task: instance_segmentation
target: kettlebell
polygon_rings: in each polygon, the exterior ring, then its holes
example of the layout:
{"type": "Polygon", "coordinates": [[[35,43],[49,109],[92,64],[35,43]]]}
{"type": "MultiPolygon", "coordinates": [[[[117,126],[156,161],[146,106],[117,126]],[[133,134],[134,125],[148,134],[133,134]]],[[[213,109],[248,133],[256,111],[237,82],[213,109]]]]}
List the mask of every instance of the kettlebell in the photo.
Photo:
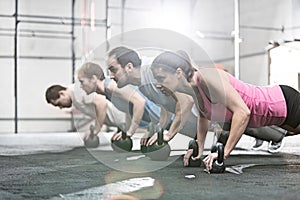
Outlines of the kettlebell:
{"type": "MultiPolygon", "coordinates": [[[[148,147],[146,145],[142,145],[141,144],[140,149],[143,154],[146,154],[147,152],[148,147]]],[[[150,138],[149,136],[146,141],[146,144],[150,138]]]]}
{"type": "Polygon", "coordinates": [[[111,140],[111,145],[114,151],[119,152],[130,152],[132,149],[133,143],[131,138],[125,134],[127,133],[123,131],[122,130],[122,135],[121,139],[117,140],[111,140]]]}
{"type": "Polygon", "coordinates": [[[212,153],[217,152],[218,154],[218,155],[217,159],[214,160],[212,166],[212,170],[211,168],[210,173],[224,173],[225,169],[224,158],[224,145],[221,143],[217,142],[215,146],[214,144],[211,149],[211,151],[212,153]]]}
{"type": "Polygon", "coordinates": [[[193,149],[193,153],[191,157],[189,158],[189,162],[188,167],[200,167],[201,165],[201,161],[202,163],[201,159],[193,160],[192,157],[194,157],[198,156],[199,151],[197,141],[195,140],[190,140],[189,144],[188,149],[193,149]]]}
{"type": "Polygon", "coordinates": [[[223,131],[225,130],[221,131],[221,135],[220,133],[218,140],[217,141],[218,144],[218,142],[223,144],[225,146],[227,142],[229,135],[229,131],[223,131]]]}
{"type": "Polygon", "coordinates": [[[98,136],[94,134],[94,127],[92,124],[89,129],[90,129],[90,134],[88,138],[86,138],[88,139],[84,141],[84,145],[89,148],[94,148],[98,147],[100,142],[99,143],[99,138],[98,136]]]}
{"type": "Polygon", "coordinates": [[[151,160],[158,161],[163,161],[167,160],[170,154],[171,150],[170,146],[169,146],[168,142],[164,141],[163,138],[163,133],[164,129],[160,129],[157,133],[157,141],[153,144],[147,147],[146,154],[151,160]]]}

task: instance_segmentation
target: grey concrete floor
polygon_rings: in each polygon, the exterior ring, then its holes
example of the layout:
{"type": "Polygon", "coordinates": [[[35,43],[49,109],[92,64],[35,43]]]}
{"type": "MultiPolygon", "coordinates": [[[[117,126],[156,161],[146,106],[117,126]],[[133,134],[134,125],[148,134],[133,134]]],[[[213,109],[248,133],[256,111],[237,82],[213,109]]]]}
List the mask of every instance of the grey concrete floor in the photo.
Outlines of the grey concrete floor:
{"type": "MultiPolygon", "coordinates": [[[[274,154],[267,153],[267,142],[262,151],[252,151],[253,138],[243,137],[232,154],[226,162],[227,171],[222,174],[209,174],[204,171],[203,166],[198,168],[185,168],[182,164],[182,155],[190,138],[179,135],[171,142],[172,156],[166,161],[157,162],[143,156],[136,150],[128,155],[120,155],[111,151],[109,141],[111,133],[105,133],[101,136],[102,146],[96,149],[85,149],[78,133],[34,133],[6,134],[2,133],[0,137],[0,156],[1,162],[0,199],[217,199],[298,199],[300,194],[300,157],[299,136],[287,137],[283,148],[280,153],[274,154]],[[243,172],[237,174],[236,171],[243,172]]],[[[206,148],[207,152],[214,138],[212,133],[207,139],[206,148]]],[[[138,135],[134,141],[134,147],[138,149],[138,135]]]]}

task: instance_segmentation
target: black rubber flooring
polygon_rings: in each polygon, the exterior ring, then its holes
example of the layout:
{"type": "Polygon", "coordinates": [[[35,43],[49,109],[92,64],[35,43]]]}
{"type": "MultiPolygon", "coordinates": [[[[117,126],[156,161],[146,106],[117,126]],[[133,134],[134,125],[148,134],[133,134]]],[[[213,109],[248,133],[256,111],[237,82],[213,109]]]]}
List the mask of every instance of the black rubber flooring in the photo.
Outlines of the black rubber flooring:
{"type": "MultiPolygon", "coordinates": [[[[168,199],[172,200],[187,199],[212,199],[216,200],[225,199],[291,199],[295,200],[300,198],[300,156],[286,154],[260,155],[239,155],[231,156],[226,162],[227,167],[233,167],[253,165],[243,169],[241,174],[236,174],[228,172],[221,174],[209,174],[203,171],[203,167],[197,168],[185,168],[182,164],[182,157],[179,157],[168,165],[160,169],[154,171],[141,173],[131,173],[119,171],[101,163],[85,148],[75,148],[73,150],[61,153],[48,153],[32,155],[12,156],[0,156],[0,173],[1,177],[0,182],[0,199],[64,199],[69,194],[95,187],[99,187],[107,184],[138,177],[151,177],[155,179],[154,186],[146,188],[127,194],[138,199],[168,199]],[[195,175],[195,178],[188,179],[185,175],[195,175]]],[[[157,161],[151,161],[147,158],[142,158],[132,162],[133,169],[139,164],[148,166],[157,161]]],[[[91,199],[85,195],[76,197],[76,199],[91,199]]],[[[115,154],[108,153],[104,155],[109,158],[115,154]]],[[[100,195],[98,199],[103,199],[100,195]]]]}

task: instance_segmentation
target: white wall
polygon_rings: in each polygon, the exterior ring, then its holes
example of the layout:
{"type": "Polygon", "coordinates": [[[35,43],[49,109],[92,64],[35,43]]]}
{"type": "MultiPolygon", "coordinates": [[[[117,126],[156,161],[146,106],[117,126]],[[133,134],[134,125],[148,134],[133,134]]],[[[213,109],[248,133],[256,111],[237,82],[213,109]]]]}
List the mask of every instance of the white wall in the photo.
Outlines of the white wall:
{"type": "MultiPolygon", "coordinates": [[[[71,124],[70,120],[39,120],[42,118],[53,118],[51,119],[64,118],[69,119],[70,115],[62,111],[47,104],[45,98],[45,92],[46,88],[53,84],[61,84],[66,86],[72,83],[71,38],[71,34],[57,34],[69,38],[59,39],[55,38],[56,34],[43,33],[51,38],[27,37],[22,37],[20,31],[18,39],[18,86],[18,117],[24,119],[33,118],[37,118],[38,120],[22,120],[18,121],[18,128],[19,132],[41,132],[66,131],[71,129],[71,124]],[[57,57],[57,59],[40,59],[36,57],[57,57]],[[25,56],[32,56],[37,58],[21,58],[25,56]]],[[[52,1],[44,0],[27,0],[25,1],[19,1],[19,15],[37,15],[62,17],[61,21],[70,22],[70,20],[64,20],[63,17],[71,17],[72,0],[56,0],[52,1]]],[[[14,99],[14,62],[12,57],[5,59],[0,59],[1,69],[1,93],[0,118],[13,118],[15,110],[14,99]]],[[[97,27],[92,31],[90,27],[75,26],[75,47],[76,57],[79,58],[76,62],[76,69],[81,63],[81,57],[88,51],[94,48],[95,44],[105,41],[105,27],[97,27]]],[[[71,32],[71,25],[55,25],[20,22],[18,29],[21,30],[29,29],[33,30],[56,31],[60,31],[71,32]]],[[[14,52],[14,36],[0,36],[0,55],[8,55],[13,56],[14,52]]],[[[5,0],[0,2],[0,13],[10,15],[14,14],[15,10],[15,0],[5,0]]],[[[14,132],[14,120],[0,120],[0,132],[14,132]]],[[[105,6],[104,1],[95,1],[95,7],[96,11],[95,16],[98,19],[103,19],[105,15],[105,6]]],[[[15,23],[14,18],[0,18],[1,28],[9,28],[14,29],[15,23]]],[[[76,1],[75,8],[75,17],[80,18],[83,12],[82,7],[84,1],[76,1]]],[[[40,21],[46,19],[20,17],[19,20],[36,20],[40,21]]],[[[86,17],[90,19],[90,6],[87,4],[86,17]]],[[[55,22],[60,20],[49,19],[46,21],[55,22]]],[[[9,33],[13,34],[13,30],[9,33]]],[[[90,1],[85,2],[90,3],[90,1]]]]}
{"type": "Polygon", "coordinates": [[[290,42],[288,43],[284,43],[277,47],[270,50],[270,57],[271,61],[270,66],[270,84],[274,85],[275,84],[289,85],[297,90],[299,90],[298,85],[298,75],[300,72],[300,42],[290,42]]]}
{"type": "MultiPolygon", "coordinates": [[[[206,51],[209,56],[214,62],[223,64],[227,68],[234,68],[234,45],[231,36],[234,29],[234,0],[228,0],[224,1],[216,0],[163,0],[141,1],[127,0],[125,5],[124,20],[124,32],[136,29],[152,27],[169,29],[185,35],[193,40],[206,51]],[[200,30],[206,37],[201,38],[196,35],[196,30],[200,30]],[[168,22],[163,18],[167,16],[168,22]]],[[[287,0],[289,1],[274,0],[271,2],[268,0],[244,0],[240,2],[240,36],[243,41],[240,46],[240,79],[246,82],[259,85],[264,85],[268,84],[267,58],[267,52],[265,48],[270,40],[290,40],[295,38],[300,29],[291,30],[290,27],[298,25],[299,9],[300,5],[299,0],[287,0]],[[285,27],[284,33],[279,30],[283,26],[285,27]],[[247,28],[244,26],[255,26],[252,28],[247,28]],[[278,30],[271,30],[268,28],[274,28],[278,30]],[[254,27],[262,27],[259,29],[254,27]]],[[[121,14],[115,10],[111,13],[112,22],[116,24],[120,23],[121,14]]],[[[120,32],[119,26],[116,25],[111,27],[115,35],[120,32]]],[[[201,63],[201,58],[193,55],[193,59],[201,63]]],[[[120,1],[113,1],[116,6],[120,6],[120,1]]]]}
{"type": "MultiPolygon", "coordinates": [[[[234,68],[234,53],[233,42],[230,38],[234,25],[234,0],[126,0],[123,16],[121,10],[122,0],[109,0],[109,17],[111,24],[111,36],[116,36],[122,32],[122,23],[125,32],[137,29],[148,28],[163,28],[183,34],[195,42],[206,51],[209,57],[215,62],[220,63],[230,68],[234,68]],[[205,38],[200,38],[196,33],[197,29],[205,34],[205,38]]],[[[56,83],[67,85],[72,82],[72,72],[71,59],[30,59],[18,58],[18,116],[24,118],[30,117],[43,118],[69,118],[70,116],[47,104],[44,97],[45,88],[56,83]]],[[[283,32],[279,30],[253,29],[240,28],[242,41],[241,46],[240,78],[246,82],[265,86],[268,82],[267,54],[264,48],[268,45],[269,40],[279,40],[292,39],[300,35],[300,29],[291,30],[287,29],[283,32]]],[[[299,26],[299,13],[300,5],[299,0],[240,0],[240,25],[245,26],[255,26],[267,28],[275,28],[299,26]]],[[[18,56],[50,56],[71,57],[71,39],[40,38],[34,37],[18,37],[18,56]]],[[[14,63],[12,58],[0,58],[1,74],[2,76],[0,80],[1,90],[0,118],[14,118],[14,63]]],[[[29,0],[23,1],[19,0],[19,14],[44,15],[63,17],[71,17],[71,0],[29,0]]],[[[87,53],[100,46],[104,47],[106,27],[96,27],[94,31],[89,27],[75,26],[75,41],[76,63],[76,69],[81,65],[82,59],[87,53]]],[[[39,131],[65,131],[70,129],[71,122],[66,121],[19,121],[19,132],[27,131],[32,132],[39,131]]],[[[70,31],[72,26],[57,25],[31,24],[21,22],[18,29],[32,29],[70,31]]],[[[0,56],[7,55],[13,56],[14,50],[14,37],[0,35],[0,56]]],[[[92,0],[76,0],[75,9],[75,17],[79,18],[85,16],[90,19],[90,9],[92,0]],[[84,13],[84,1],[86,8],[84,13]]],[[[14,0],[1,0],[0,5],[0,14],[7,14],[12,15],[14,11],[14,0]]],[[[105,0],[94,0],[95,6],[95,19],[105,19],[105,0]]],[[[0,120],[0,132],[14,132],[14,122],[0,120]]],[[[0,18],[0,28],[14,28],[14,18],[0,18]]],[[[201,58],[195,53],[192,58],[201,64],[208,58],[201,58]]]]}

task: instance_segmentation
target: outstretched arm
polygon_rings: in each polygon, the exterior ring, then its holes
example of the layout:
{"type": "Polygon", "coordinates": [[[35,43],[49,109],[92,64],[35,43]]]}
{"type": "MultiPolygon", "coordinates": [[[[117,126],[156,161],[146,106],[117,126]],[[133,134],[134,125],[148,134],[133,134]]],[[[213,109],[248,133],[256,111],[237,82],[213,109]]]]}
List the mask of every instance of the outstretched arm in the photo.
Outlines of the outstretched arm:
{"type": "MultiPolygon", "coordinates": [[[[172,122],[167,134],[164,134],[164,141],[169,141],[182,129],[190,114],[194,103],[193,99],[191,96],[181,93],[176,93],[174,96],[175,100],[176,98],[176,103],[175,116],[172,122]]],[[[157,138],[156,134],[151,137],[147,143],[147,145],[151,145],[156,142],[157,138]]],[[[164,116],[164,113],[170,114],[171,113],[165,110],[166,109],[161,109],[161,117],[164,116]]],[[[171,118],[167,118],[165,119],[170,119],[164,123],[165,126],[169,124],[171,118]]]]}
{"type": "Polygon", "coordinates": [[[132,112],[132,118],[130,126],[127,132],[128,137],[129,136],[131,136],[137,131],[135,130],[139,127],[140,121],[141,121],[143,116],[146,103],[146,101],[144,97],[142,96],[135,90],[129,86],[125,86],[127,87],[119,88],[115,88],[114,92],[126,101],[127,101],[133,105],[132,112]]]}
{"type": "MultiPolygon", "coordinates": [[[[203,154],[204,149],[204,145],[206,137],[210,123],[210,121],[205,118],[200,114],[199,118],[198,116],[197,127],[197,138],[198,150],[198,154],[194,159],[192,156],[192,159],[197,160],[195,159],[200,159],[200,158],[203,154]]],[[[193,149],[188,149],[186,153],[183,160],[184,164],[184,166],[188,166],[189,164],[189,160],[193,153],[193,149]]]]}
{"type": "Polygon", "coordinates": [[[210,122],[209,120],[205,118],[200,116],[199,118],[198,116],[197,131],[197,137],[198,149],[199,147],[198,152],[199,152],[197,158],[198,160],[202,156],[204,149],[204,145],[207,133],[209,128],[210,122]]]}
{"type": "Polygon", "coordinates": [[[167,135],[170,141],[181,129],[182,129],[191,112],[194,102],[192,97],[188,95],[181,93],[176,93],[176,105],[175,116],[173,121],[171,125],[167,135]]]}
{"type": "Polygon", "coordinates": [[[232,86],[229,81],[229,79],[227,73],[221,70],[219,70],[221,75],[220,75],[222,79],[222,84],[224,88],[223,90],[219,88],[217,91],[218,95],[217,98],[225,105],[227,109],[231,111],[233,115],[232,114],[230,133],[229,137],[224,150],[224,158],[226,159],[234,148],[240,139],[242,135],[247,127],[250,117],[250,111],[249,109],[242,98],[238,93],[232,86]],[[222,101],[225,100],[225,102],[222,101]]]}
{"type": "MultiPolygon", "coordinates": [[[[246,104],[238,93],[232,86],[229,81],[227,73],[221,70],[211,69],[201,70],[200,76],[203,80],[205,76],[205,81],[206,86],[209,90],[210,96],[212,102],[217,102],[223,104],[226,108],[232,112],[231,126],[230,133],[227,143],[224,150],[224,158],[226,159],[234,148],[241,137],[247,126],[250,118],[250,111],[246,104]]],[[[217,158],[215,154],[210,154],[206,160],[206,165],[208,170],[210,170],[212,165],[213,159],[217,158]]]]}
{"type": "Polygon", "coordinates": [[[93,102],[95,106],[96,116],[96,120],[95,133],[101,132],[100,131],[104,123],[106,117],[107,109],[107,104],[106,99],[103,95],[95,94],[93,102]]]}
{"type": "MultiPolygon", "coordinates": [[[[98,94],[94,94],[93,103],[95,107],[96,116],[95,123],[95,127],[94,134],[98,134],[100,132],[103,125],[106,117],[107,105],[106,98],[102,95],[98,94]]],[[[84,140],[88,139],[90,132],[88,131],[85,133],[84,140]]]]}

